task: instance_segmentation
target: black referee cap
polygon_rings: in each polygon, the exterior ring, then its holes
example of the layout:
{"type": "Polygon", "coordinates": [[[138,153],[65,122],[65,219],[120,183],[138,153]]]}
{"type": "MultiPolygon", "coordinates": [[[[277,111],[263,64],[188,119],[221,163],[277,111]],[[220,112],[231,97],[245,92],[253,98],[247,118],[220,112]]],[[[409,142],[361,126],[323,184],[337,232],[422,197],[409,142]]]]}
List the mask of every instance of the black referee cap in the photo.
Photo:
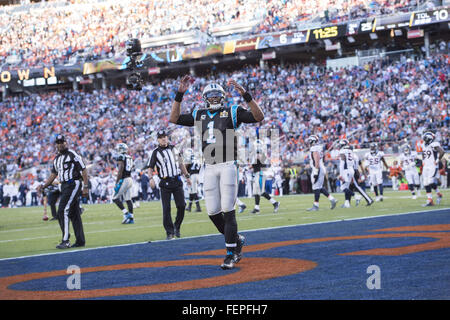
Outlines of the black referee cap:
{"type": "Polygon", "coordinates": [[[167,134],[164,130],[160,130],[159,132],[158,130],[157,137],[157,138],[161,138],[162,137],[167,136],[167,134]]]}
{"type": "Polygon", "coordinates": [[[66,141],[65,137],[63,135],[59,134],[56,136],[55,143],[61,143],[66,141]]]}

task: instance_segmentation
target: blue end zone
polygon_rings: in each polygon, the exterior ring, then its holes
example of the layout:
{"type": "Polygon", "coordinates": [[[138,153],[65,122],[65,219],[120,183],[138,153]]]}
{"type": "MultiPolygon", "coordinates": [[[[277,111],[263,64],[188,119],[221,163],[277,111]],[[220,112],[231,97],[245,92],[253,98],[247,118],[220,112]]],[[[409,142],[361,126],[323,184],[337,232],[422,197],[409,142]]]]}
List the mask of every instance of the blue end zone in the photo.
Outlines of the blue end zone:
{"type": "MultiPolygon", "coordinates": [[[[449,299],[450,269],[448,265],[450,258],[450,247],[395,256],[369,255],[339,255],[344,253],[379,248],[394,248],[422,244],[437,240],[430,237],[402,237],[398,238],[344,240],[292,245],[254,252],[244,252],[244,260],[251,257],[288,258],[314,261],[318,264],[313,270],[267,280],[211,288],[161,293],[121,296],[116,299],[185,299],[190,300],[227,299],[284,300],[317,299],[449,299]],[[371,274],[366,269],[373,264],[380,268],[381,289],[368,290],[366,283],[371,274]]],[[[77,265],[81,268],[155,261],[167,261],[202,258],[210,258],[203,256],[185,256],[186,253],[222,249],[224,245],[223,235],[202,237],[81,251],[0,261],[0,277],[22,274],[66,269],[70,265],[77,265]]],[[[252,245],[294,240],[390,233],[412,233],[421,231],[373,231],[378,229],[425,225],[450,224],[450,209],[438,211],[407,214],[356,220],[324,223],[244,232],[247,245],[252,245]]],[[[125,286],[138,286],[223,276],[240,270],[224,271],[218,265],[134,269],[117,271],[107,271],[82,274],[82,289],[119,288],[125,286]]],[[[65,290],[66,277],[60,276],[14,284],[9,289],[22,290],[65,290]]],[[[224,256],[209,256],[220,259],[224,256]]],[[[434,231],[423,231],[430,234],[434,231]]]]}

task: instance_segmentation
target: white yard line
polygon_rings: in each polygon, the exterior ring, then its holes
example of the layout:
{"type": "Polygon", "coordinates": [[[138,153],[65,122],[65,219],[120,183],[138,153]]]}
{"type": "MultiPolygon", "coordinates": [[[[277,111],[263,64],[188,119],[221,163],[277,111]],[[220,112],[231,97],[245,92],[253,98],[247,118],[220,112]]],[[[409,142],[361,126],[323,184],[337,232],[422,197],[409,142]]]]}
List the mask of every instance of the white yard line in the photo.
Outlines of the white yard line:
{"type": "MultiPolygon", "coordinates": [[[[87,232],[84,233],[87,234],[93,234],[109,232],[123,232],[131,230],[141,229],[152,228],[159,228],[161,227],[161,223],[157,224],[141,226],[134,226],[136,225],[128,226],[123,226],[123,228],[119,228],[102,230],[87,232]]],[[[24,238],[8,240],[0,240],[0,244],[3,243],[12,242],[23,241],[34,240],[50,238],[55,238],[55,234],[50,236],[44,236],[28,238],[24,238]]],[[[202,222],[207,222],[210,220],[195,220],[197,221],[185,222],[182,224],[190,224],[202,222]]]]}
{"type": "MultiPolygon", "coordinates": [[[[381,215],[364,217],[345,219],[340,219],[334,220],[291,225],[246,230],[239,230],[242,232],[254,232],[264,230],[270,230],[313,225],[331,223],[344,221],[348,221],[363,220],[384,217],[422,213],[427,214],[428,212],[432,212],[450,210],[450,208],[444,208],[440,209],[425,211],[418,211],[381,215]]],[[[49,253],[17,257],[7,258],[0,259],[0,261],[12,260],[51,255],[69,253],[91,250],[128,246],[139,244],[144,244],[149,242],[138,242],[140,243],[135,243],[118,245],[106,246],[76,250],[65,251],[53,253],[49,253]]],[[[213,236],[219,236],[219,234],[209,234],[205,235],[188,237],[182,237],[184,238],[175,240],[176,241],[181,241],[185,239],[191,239],[208,237],[213,236]]],[[[117,231],[124,231],[123,227],[122,229],[102,230],[103,231],[90,232],[93,233],[97,233],[117,231]]],[[[152,227],[156,227],[156,225],[148,226],[134,227],[134,229],[148,228],[152,227]]],[[[45,238],[53,238],[54,236],[49,237],[40,237],[26,240],[31,240],[45,238]]],[[[186,222],[191,223],[206,222],[209,220],[202,220],[198,221],[192,222],[186,222]]],[[[156,241],[151,241],[152,243],[164,241],[173,241],[171,240],[154,240],[156,241]]],[[[13,241],[20,241],[26,239],[18,239],[16,240],[10,240],[13,241]]],[[[157,227],[161,227],[161,225],[157,225],[157,227]]]]}

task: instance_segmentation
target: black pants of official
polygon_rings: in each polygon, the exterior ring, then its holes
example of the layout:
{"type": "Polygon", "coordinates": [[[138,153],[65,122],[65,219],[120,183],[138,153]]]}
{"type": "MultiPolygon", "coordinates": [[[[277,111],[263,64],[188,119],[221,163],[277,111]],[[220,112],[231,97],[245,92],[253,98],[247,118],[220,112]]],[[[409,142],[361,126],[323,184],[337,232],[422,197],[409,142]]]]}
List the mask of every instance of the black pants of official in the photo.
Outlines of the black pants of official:
{"type": "Polygon", "coordinates": [[[175,229],[179,231],[181,227],[182,222],[184,218],[186,204],[185,203],[183,184],[180,178],[173,178],[161,179],[159,186],[161,191],[161,197],[163,213],[163,225],[166,231],[166,235],[175,235],[175,229]],[[171,215],[171,196],[173,195],[177,210],[176,218],[174,224],[171,215]]]}
{"type": "Polygon", "coordinates": [[[54,191],[52,191],[47,194],[48,204],[49,208],[50,206],[52,217],[56,219],[57,219],[57,213],[56,204],[60,195],[60,191],[58,190],[54,191]]]}
{"type": "Polygon", "coordinates": [[[31,206],[36,206],[38,205],[37,192],[32,192],[31,195],[31,206]]]}
{"type": "Polygon", "coordinates": [[[69,230],[71,220],[73,227],[76,239],[76,243],[81,245],[85,244],[85,239],[82,221],[81,216],[81,211],[79,202],[81,191],[81,181],[76,180],[72,182],[65,182],[61,184],[61,192],[59,205],[57,214],[62,233],[62,240],[64,241],[69,240],[70,235],[69,230]]]}

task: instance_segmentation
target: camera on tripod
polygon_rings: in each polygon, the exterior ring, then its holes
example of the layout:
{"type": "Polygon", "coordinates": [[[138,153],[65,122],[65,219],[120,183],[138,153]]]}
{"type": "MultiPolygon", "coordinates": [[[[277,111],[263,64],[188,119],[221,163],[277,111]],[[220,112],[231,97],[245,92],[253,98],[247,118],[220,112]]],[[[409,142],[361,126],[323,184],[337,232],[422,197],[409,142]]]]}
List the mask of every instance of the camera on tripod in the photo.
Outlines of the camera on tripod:
{"type": "Polygon", "coordinates": [[[142,50],[140,40],[135,38],[133,38],[126,41],[126,54],[129,58],[126,64],[126,69],[133,71],[126,77],[126,85],[127,89],[131,90],[135,90],[139,91],[142,90],[143,81],[140,74],[137,70],[143,66],[142,62],[138,62],[138,57],[142,55],[142,50]]]}

